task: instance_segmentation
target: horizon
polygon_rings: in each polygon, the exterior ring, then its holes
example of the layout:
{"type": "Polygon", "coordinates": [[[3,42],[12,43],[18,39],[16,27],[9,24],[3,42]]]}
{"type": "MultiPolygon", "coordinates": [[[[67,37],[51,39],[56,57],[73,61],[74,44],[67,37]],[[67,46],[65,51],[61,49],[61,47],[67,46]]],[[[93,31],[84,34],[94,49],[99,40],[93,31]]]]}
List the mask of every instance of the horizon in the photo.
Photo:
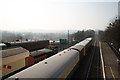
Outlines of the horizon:
{"type": "MultiPolygon", "coordinates": [[[[118,17],[118,2],[80,2],[77,0],[73,0],[67,1],[69,0],[62,1],[58,0],[56,1],[52,0],[48,1],[44,1],[34,0],[36,1],[30,0],[23,0],[19,1],[13,0],[6,2],[7,0],[4,1],[2,1],[3,3],[4,4],[0,3],[2,7],[5,7],[0,11],[4,13],[2,13],[0,21],[0,30],[13,31],[22,31],[33,32],[38,31],[36,32],[42,31],[40,32],[49,31],[47,32],[55,31],[80,30],[86,30],[90,29],[95,30],[105,30],[106,28],[112,20],[114,20],[117,15],[118,17]]],[[[111,1],[113,0],[109,0],[107,1],[111,1]]]]}

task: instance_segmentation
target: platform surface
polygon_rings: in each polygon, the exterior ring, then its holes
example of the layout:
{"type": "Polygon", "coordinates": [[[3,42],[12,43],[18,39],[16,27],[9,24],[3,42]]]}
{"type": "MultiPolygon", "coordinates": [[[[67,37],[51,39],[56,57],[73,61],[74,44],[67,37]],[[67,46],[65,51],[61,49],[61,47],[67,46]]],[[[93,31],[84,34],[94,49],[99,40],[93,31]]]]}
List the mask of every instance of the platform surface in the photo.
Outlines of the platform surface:
{"type": "Polygon", "coordinates": [[[119,65],[117,59],[118,59],[114,52],[113,51],[109,46],[108,44],[103,42],[102,45],[102,51],[105,68],[105,72],[107,80],[108,79],[112,79],[117,80],[115,79],[120,79],[120,63],[119,65]]]}

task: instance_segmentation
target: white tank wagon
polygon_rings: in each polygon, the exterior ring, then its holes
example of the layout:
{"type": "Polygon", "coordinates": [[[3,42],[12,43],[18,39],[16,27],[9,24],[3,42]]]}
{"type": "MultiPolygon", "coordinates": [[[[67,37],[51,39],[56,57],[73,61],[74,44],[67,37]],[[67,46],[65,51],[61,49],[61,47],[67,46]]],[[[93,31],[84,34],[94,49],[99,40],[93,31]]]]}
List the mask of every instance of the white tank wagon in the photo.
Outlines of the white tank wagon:
{"type": "Polygon", "coordinates": [[[2,64],[0,64],[0,70],[1,72],[0,77],[6,76],[7,75],[23,67],[25,67],[25,58],[29,56],[29,51],[21,47],[17,47],[19,48],[13,48],[4,50],[0,50],[0,62],[1,60],[2,64]]]}
{"type": "Polygon", "coordinates": [[[66,78],[70,77],[70,76],[77,68],[77,66],[80,66],[79,63],[81,59],[81,56],[85,57],[82,55],[85,53],[83,53],[86,47],[89,47],[92,40],[92,38],[88,38],[79,43],[67,49],[66,49],[63,51],[56,54],[51,57],[44,60],[26,69],[8,78],[11,80],[12,78],[12,80],[16,78],[20,79],[18,80],[25,78],[66,78]]]}
{"type": "Polygon", "coordinates": [[[17,78],[15,77],[20,78],[66,78],[78,62],[79,60],[79,52],[75,50],[71,50],[73,49],[69,50],[67,49],[63,51],[58,53],[58,54],[55,55],[49,58],[47,58],[47,59],[40,62],[30,67],[29,68],[22,71],[10,77],[11,78],[17,78]]]}

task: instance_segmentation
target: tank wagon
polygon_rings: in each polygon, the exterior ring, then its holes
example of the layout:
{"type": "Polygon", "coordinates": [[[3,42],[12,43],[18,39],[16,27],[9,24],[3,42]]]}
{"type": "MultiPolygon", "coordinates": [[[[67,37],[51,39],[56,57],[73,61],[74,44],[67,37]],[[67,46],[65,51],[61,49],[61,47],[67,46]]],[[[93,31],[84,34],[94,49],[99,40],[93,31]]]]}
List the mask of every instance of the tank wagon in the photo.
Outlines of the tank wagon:
{"type": "Polygon", "coordinates": [[[90,45],[92,41],[92,38],[88,38],[84,40],[77,44],[54,55],[34,65],[14,75],[9,77],[8,79],[16,79],[16,78],[20,80],[20,79],[25,78],[70,78],[71,74],[77,69],[77,66],[80,66],[79,63],[81,59],[81,56],[85,57],[83,56],[85,56],[85,52],[90,45]]]}
{"type": "Polygon", "coordinates": [[[49,44],[49,40],[43,40],[39,41],[31,41],[23,42],[9,43],[3,43],[6,44],[7,47],[5,48],[9,47],[7,48],[12,47],[22,47],[30,51],[32,51],[44,48],[48,46],[49,44]]]}

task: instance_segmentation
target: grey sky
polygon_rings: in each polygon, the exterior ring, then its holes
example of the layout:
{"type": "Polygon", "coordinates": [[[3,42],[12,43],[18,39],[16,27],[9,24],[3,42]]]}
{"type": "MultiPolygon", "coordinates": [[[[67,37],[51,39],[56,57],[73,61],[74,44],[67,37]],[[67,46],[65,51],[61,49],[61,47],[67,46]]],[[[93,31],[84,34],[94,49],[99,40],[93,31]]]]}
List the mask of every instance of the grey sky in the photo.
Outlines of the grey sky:
{"type": "MultiPolygon", "coordinates": [[[[83,30],[90,29],[99,29],[104,30],[110,21],[115,18],[118,14],[118,2],[94,2],[81,2],[78,0],[56,0],[2,0],[4,1],[0,1],[0,12],[1,10],[0,17],[0,30],[12,30],[17,31],[22,30],[26,30],[30,31],[35,30],[80,30],[85,29],[83,30]]],[[[113,0],[109,0],[111,1],[113,0]]]]}

